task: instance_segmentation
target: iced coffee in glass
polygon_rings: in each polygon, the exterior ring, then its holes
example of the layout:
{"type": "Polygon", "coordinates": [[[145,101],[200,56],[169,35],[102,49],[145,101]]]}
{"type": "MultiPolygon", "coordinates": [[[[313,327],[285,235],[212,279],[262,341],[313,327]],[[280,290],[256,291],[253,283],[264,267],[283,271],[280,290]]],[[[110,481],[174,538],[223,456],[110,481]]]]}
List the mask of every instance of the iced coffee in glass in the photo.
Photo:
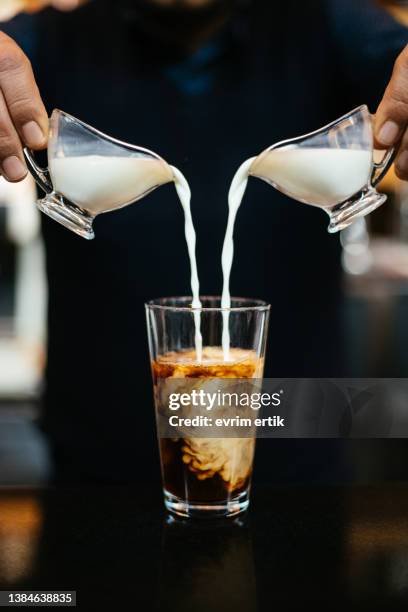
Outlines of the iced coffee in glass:
{"type": "MultiPolygon", "coordinates": [[[[220,298],[205,297],[197,318],[197,310],[191,308],[191,298],[166,298],[150,302],[146,305],[147,321],[157,423],[168,409],[168,400],[170,392],[178,391],[173,396],[191,395],[192,390],[224,388],[236,379],[241,383],[262,381],[269,312],[269,307],[265,302],[243,299],[233,299],[228,313],[220,307],[220,298]],[[199,325],[203,346],[197,347],[197,325],[199,325]],[[228,326],[228,348],[225,344],[225,326],[228,326]]],[[[255,429],[251,434],[224,437],[216,435],[206,437],[201,430],[196,429],[197,434],[166,434],[158,427],[159,443],[165,506],[170,512],[186,517],[214,517],[233,516],[248,509],[256,436],[255,429]]],[[[180,414],[192,414],[188,406],[180,414]]]]}

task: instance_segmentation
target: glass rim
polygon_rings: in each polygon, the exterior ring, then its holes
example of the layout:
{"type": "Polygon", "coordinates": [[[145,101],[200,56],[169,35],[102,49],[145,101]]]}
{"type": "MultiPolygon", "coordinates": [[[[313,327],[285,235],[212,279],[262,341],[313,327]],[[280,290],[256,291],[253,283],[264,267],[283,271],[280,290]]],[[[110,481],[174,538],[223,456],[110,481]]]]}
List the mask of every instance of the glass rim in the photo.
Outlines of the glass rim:
{"type": "MultiPolygon", "coordinates": [[[[145,308],[151,310],[157,310],[179,312],[247,312],[251,311],[266,312],[270,310],[270,304],[262,300],[258,299],[235,297],[231,297],[231,302],[237,302],[247,303],[248,305],[227,308],[219,307],[209,307],[193,308],[189,306],[165,304],[161,303],[172,300],[182,302],[192,302],[192,296],[170,296],[168,297],[152,299],[145,303],[145,308]]],[[[221,296],[213,296],[205,295],[200,297],[201,300],[217,300],[221,302],[221,296]]]]}
{"type": "Polygon", "coordinates": [[[140,152],[146,155],[146,157],[151,157],[166,164],[167,163],[160,155],[149,149],[123,141],[114,137],[110,136],[87,123],[68,113],[58,108],[54,108],[48,121],[52,121],[53,115],[60,115],[68,119],[72,122],[79,125],[83,128],[102,139],[121,147],[125,148],[134,152],[140,152]]]}
{"type": "Polygon", "coordinates": [[[292,144],[299,143],[312,137],[317,136],[339,125],[351,117],[358,114],[362,113],[366,113],[370,116],[370,112],[368,107],[366,104],[362,104],[338,118],[327,124],[317,129],[297,137],[292,138],[283,140],[276,143],[272,145],[263,151],[261,155],[275,149],[287,144],[292,144]]]}

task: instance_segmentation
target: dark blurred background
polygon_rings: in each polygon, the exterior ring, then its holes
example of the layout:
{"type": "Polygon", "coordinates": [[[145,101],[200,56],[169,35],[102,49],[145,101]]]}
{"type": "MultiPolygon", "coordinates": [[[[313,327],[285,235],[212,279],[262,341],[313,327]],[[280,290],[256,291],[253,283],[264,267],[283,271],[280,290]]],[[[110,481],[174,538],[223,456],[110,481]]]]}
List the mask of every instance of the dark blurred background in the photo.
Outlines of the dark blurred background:
{"type": "MultiPolygon", "coordinates": [[[[228,183],[239,163],[274,142],[315,129],[364,102],[374,112],[389,78],[395,59],[407,41],[408,8],[404,2],[316,0],[308,3],[220,2],[193,17],[142,2],[95,0],[68,14],[49,8],[35,14],[17,13],[24,3],[7,0],[0,8],[3,29],[19,42],[32,61],[48,110],[58,106],[118,138],[154,149],[188,175],[193,191],[193,213],[198,234],[198,262],[203,294],[221,292],[220,253],[227,212],[226,197],[228,183]]],[[[38,485],[51,481],[134,482],[136,478],[159,481],[150,380],[142,303],[148,298],[188,292],[187,256],[182,234],[182,217],[170,188],[157,191],[141,204],[97,219],[95,243],[87,244],[37,213],[35,187],[30,179],[19,185],[0,184],[0,485],[38,485]]],[[[334,238],[326,234],[327,220],[321,211],[296,204],[257,181],[252,180],[237,222],[232,292],[271,300],[272,308],[268,376],[405,377],[408,371],[408,188],[391,171],[380,188],[390,196],[387,205],[334,238]]],[[[257,468],[259,481],[347,483],[355,482],[406,481],[408,475],[406,441],[293,441],[260,443],[257,468]]]]}

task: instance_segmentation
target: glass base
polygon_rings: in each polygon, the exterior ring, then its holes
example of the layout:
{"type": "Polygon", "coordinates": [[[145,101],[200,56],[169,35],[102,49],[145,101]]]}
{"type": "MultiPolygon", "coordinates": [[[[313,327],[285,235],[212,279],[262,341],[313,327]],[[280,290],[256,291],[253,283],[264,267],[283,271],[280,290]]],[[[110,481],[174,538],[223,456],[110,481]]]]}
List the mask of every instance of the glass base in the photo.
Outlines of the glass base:
{"type": "Polygon", "coordinates": [[[95,236],[92,226],[94,217],[78,207],[69,202],[56,192],[47,195],[44,199],[39,200],[37,203],[39,210],[46,214],[51,218],[82,237],[89,240],[93,239],[95,236]]]}
{"type": "Polygon", "coordinates": [[[362,191],[358,199],[354,198],[333,208],[331,212],[329,212],[330,222],[328,229],[328,233],[335,233],[346,228],[353,223],[356,219],[367,215],[382,205],[387,199],[387,195],[378,193],[373,187],[362,191]]]}
{"type": "Polygon", "coordinates": [[[189,502],[177,497],[164,490],[164,502],[167,510],[172,513],[180,517],[188,518],[209,519],[225,518],[234,517],[246,511],[249,505],[249,491],[244,491],[237,496],[224,502],[210,502],[204,503],[200,502],[189,502]]]}

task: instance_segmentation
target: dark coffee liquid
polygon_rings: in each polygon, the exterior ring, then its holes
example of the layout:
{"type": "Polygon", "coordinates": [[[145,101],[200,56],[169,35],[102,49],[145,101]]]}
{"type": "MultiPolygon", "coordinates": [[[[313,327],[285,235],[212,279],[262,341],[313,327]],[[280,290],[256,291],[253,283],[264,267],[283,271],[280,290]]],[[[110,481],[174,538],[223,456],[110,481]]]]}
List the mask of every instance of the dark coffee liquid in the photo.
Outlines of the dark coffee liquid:
{"type": "MultiPolygon", "coordinates": [[[[248,488],[252,473],[255,438],[210,438],[179,438],[175,439],[163,438],[159,440],[164,490],[185,501],[200,503],[225,502],[236,497],[248,488]]],[[[231,359],[224,363],[222,349],[218,347],[205,347],[203,351],[203,361],[199,363],[195,362],[195,351],[187,351],[163,355],[152,363],[154,386],[159,385],[161,380],[170,378],[189,379],[191,386],[191,378],[254,378],[262,376],[263,362],[253,352],[236,349],[231,349],[231,359]]],[[[160,410],[160,406],[156,406],[156,410],[160,410]]]]}
{"type": "Polygon", "coordinates": [[[208,470],[201,470],[192,471],[183,459],[187,455],[183,450],[186,446],[186,440],[161,439],[159,444],[162,464],[164,489],[173,495],[191,502],[224,502],[231,497],[235,497],[248,488],[252,473],[252,462],[246,473],[246,477],[233,484],[222,477],[220,471],[208,470]]]}

